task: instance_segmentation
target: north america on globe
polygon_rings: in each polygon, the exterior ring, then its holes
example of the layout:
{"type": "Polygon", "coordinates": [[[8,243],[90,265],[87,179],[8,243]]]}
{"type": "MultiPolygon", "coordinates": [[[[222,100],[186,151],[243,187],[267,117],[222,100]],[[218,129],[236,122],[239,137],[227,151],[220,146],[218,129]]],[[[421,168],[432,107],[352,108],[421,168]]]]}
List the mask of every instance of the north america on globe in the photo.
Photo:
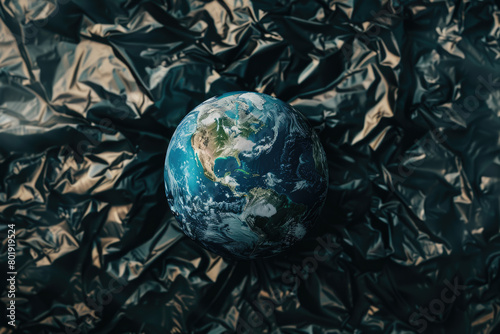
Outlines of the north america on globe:
{"type": "Polygon", "coordinates": [[[164,182],[168,203],[180,226],[186,235],[214,253],[227,257],[239,259],[250,259],[270,256],[283,251],[304,237],[317,219],[325,201],[328,187],[328,172],[325,154],[318,137],[302,115],[289,105],[278,99],[268,95],[250,92],[231,92],[208,100],[199,105],[182,120],[171,139],[165,159],[164,182]]]}

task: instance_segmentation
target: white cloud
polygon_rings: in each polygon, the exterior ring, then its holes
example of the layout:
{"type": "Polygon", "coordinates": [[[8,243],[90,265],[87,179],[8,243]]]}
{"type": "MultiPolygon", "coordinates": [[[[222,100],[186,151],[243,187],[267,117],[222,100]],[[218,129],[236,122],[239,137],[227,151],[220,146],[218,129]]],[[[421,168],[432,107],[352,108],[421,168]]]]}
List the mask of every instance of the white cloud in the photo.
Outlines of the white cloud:
{"type": "Polygon", "coordinates": [[[308,186],[308,182],[305,180],[301,180],[303,181],[300,181],[296,183],[294,188],[292,192],[293,192],[304,189],[308,186]]]}
{"type": "Polygon", "coordinates": [[[264,203],[258,203],[258,204],[251,207],[247,209],[245,213],[249,215],[252,215],[264,217],[271,217],[275,214],[277,213],[277,209],[272,205],[268,203],[262,204],[264,203]]]}
{"type": "Polygon", "coordinates": [[[247,99],[247,100],[251,101],[256,108],[260,110],[263,110],[263,106],[266,102],[262,97],[255,93],[249,92],[250,93],[245,93],[239,96],[239,98],[247,99]]]}
{"type": "Polygon", "coordinates": [[[273,173],[269,172],[264,177],[264,181],[268,187],[273,187],[277,184],[281,182],[282,182],[282,180],[277,178],[273,173]]]}
{"type": "Polygon", "coordinates": [[[234,149],[239,151],[241,152],[245,152],[252,151],[252,150],[255,145],[255,143],[243,137],[239,136],[235,138],[232,144],[233,144],[234,149]]]}

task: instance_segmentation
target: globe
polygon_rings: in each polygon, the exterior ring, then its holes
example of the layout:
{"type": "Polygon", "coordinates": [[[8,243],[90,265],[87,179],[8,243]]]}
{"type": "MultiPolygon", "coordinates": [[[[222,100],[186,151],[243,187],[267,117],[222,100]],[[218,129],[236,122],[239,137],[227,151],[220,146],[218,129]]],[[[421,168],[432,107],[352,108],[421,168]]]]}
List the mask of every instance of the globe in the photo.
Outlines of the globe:
{"type": "Polygon", "coordinates": [[[228,258],[247,259],[272,256],[288,248],[301,239],[310,231],[325,201],[328,187],[328,172],[325,154],[318,137],[301,114],[288,104],[272,96],[251,92],[231,92],[205,101],[185,116],[178,126],[172,137],[167,150],[164,171],[164,182],[167,199],[172,212],[184,233],[210,251],[228,258]]]}

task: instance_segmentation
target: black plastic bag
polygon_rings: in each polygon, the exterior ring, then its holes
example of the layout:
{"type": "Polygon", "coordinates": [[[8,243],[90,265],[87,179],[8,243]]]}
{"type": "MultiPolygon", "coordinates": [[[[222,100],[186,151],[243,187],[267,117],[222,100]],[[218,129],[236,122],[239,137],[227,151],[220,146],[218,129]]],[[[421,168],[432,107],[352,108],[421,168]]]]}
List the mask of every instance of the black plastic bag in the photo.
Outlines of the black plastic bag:
{"type": "Polygon", "coordinates": [[[1,294],[3,333],[467,333],[493,333],[499,330],[500,190],[500,12],[498,2],[490,1],[181,1],[54,1],[10,1],[0,2],[0,231],[2,238],[0,279],[8,284],[1,294]],[[170,212],[164,195],[162,174],[165,152],[176,125],[192,108],[211,96],[234,90],[256,91],[278,96],[302,112],[318,132],[329,159],[330,187],[326,206],[314,232],[287,253],[267,259],[248,262],[230,262],[208,252],[183,235],[170,212]]]}

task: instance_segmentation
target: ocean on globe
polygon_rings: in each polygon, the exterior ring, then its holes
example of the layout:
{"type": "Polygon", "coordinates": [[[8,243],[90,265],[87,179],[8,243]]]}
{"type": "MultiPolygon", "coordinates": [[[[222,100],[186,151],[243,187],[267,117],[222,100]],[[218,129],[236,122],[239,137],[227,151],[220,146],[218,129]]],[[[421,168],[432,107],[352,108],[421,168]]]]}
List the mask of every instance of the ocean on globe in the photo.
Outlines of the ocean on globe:
{"type": "Polygon", "coordinates": [[[185,234],[212,252],[229,258],[246,259],[271,256],[283,251],[304,237],[316,220],[325,201],[328,187],[328,171],[324,150],[316,134],[301,114],[288,104],[272,96],[251,92],[232,92],[206,100],[184,117],[172,137],[166,155],[164,174],[165,191],[170,208],[185,234]]]}

